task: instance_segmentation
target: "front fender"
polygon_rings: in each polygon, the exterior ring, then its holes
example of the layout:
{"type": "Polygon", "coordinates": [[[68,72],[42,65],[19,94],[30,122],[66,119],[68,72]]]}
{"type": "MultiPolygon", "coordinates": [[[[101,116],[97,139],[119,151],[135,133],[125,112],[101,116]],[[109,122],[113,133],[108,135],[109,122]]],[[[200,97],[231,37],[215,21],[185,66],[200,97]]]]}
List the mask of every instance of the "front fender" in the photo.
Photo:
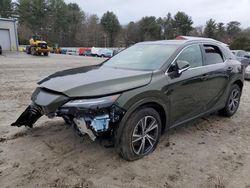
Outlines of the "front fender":
{"type": "Polygon", "coordinates": [[[166,119],[165,123],[166,127],[164,128],[169,128],[169,119],[168,106],[169,102],[164,98],[161,93],[156,91],[153,91],[145,93],[135,96],[130,100],[123,105],[122,108],[126,110],[126,112],[123,117],[119,124],[119,128],[117,129],[115,143],[116,146],[119,146],[120,140],[122,133],[127,121],[131,116],[136,109],[138,109],[143,106],[155,104],[162,107],[164,110],[165,115],[166,119]],[[149,95],[146,97],[145,99],[145,95],[149,95]],[[150,95],[148,94],[151,93],[150,95]]]}

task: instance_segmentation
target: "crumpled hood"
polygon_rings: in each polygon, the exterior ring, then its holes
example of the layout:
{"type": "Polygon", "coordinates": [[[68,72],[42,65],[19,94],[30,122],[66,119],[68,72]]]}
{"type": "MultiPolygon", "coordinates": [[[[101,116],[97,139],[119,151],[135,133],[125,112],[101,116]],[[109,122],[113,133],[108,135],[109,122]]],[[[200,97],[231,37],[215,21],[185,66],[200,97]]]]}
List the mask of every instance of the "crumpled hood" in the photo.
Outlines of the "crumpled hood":
{"type": "Polygon", "coordinates": [[[92,97],[97,96],[108,95],[113,93],[117,93],[139,87],[147,85],[151,81],[152,71],[127,70],[101,66],[87,66],[58,72],[53,74],[38,82],[41,87],[58,92],[63,93],[70,97],[92,97]]]}

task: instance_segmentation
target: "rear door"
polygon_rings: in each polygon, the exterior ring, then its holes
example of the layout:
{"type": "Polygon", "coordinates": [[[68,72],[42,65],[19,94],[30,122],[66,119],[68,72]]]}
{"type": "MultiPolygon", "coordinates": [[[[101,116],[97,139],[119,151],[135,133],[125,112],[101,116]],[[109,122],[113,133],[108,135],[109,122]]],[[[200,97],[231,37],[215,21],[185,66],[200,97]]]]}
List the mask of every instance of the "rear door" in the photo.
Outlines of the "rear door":
{"type": "Polygon", "coordinates": [[[202,78],[203,82],[203,89],[204,93],[203,94],[205,98],[205,111],[207,111],[218,105],[220,105],[220,102],[223,96],[228,83],[229,76],[233,69],[227,64],[226,59],[222,51],[219,46],[212,44],[203,44],[202,46],[204,57],[204,69],[202,78]]]}

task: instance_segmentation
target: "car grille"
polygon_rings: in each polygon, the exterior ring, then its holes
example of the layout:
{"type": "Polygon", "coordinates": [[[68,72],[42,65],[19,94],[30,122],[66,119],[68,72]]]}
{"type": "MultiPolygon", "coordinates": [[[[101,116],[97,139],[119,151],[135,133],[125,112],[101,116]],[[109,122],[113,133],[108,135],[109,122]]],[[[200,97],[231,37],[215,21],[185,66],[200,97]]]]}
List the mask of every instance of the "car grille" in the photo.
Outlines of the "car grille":
{"type": "Polygon", "coordinates": [[[39,43],[38,46],[43,49],[47,49],[47,44],[45,43],[39,43]]]}

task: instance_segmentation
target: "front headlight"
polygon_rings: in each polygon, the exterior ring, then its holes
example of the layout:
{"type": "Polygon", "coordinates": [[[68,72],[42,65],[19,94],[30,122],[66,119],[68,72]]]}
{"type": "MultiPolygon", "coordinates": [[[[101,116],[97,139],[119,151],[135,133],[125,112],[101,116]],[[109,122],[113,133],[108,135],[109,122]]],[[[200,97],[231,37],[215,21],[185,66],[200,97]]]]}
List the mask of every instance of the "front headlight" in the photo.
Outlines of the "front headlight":
{"type": "Polygon", "coordinates": [[[97,108],[95,107],[101,108],[110,106],[117,100],[120,95],[121,94],[117,94],[117,95],[108,96],[99,98],[91,99],[79,99],[70,101],[62,106],[63,107],[72,107],[89,108],[97,108]]]}

